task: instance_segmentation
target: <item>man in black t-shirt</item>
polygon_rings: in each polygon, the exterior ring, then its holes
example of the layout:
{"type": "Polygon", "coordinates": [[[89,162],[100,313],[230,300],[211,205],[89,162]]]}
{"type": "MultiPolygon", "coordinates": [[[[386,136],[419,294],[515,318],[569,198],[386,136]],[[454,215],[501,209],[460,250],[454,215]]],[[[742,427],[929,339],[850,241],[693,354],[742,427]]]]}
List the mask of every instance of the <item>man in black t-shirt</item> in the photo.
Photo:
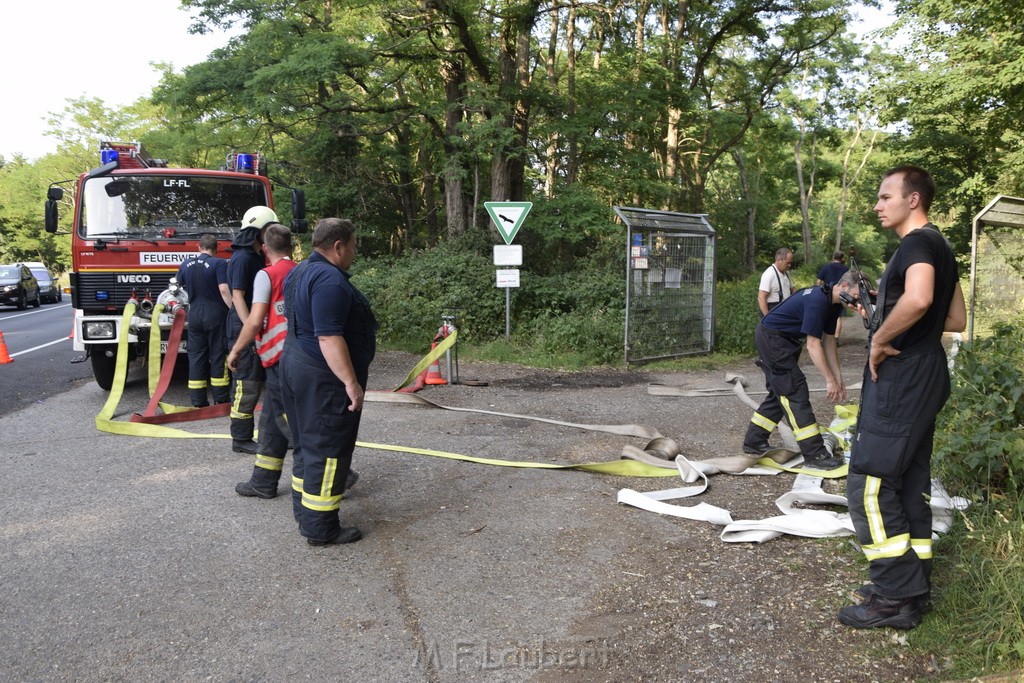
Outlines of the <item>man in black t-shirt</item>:
{"type": "MultiPolygon", "coordinates": [[[[277,216],[269,207],[255,206],[248,210],[242,220],[242,228],[232,241],[232,255],[228,263],[228,284],[231,291],[231,309],[227,314],[228,348],[233,347],[249,314],[252,303],[253,286],[256,274],[267,265],[262,250],[261,229],[270,222],[277,222],[277,216]]],[[[254,345],[249,343],[235,361],[234,386],[230,416],[231,421],[232,451],[256,455],[257,445],[253,439],[255,429],[254,412],[259,400],[265,378],[265,373],[254,345]]]]}
{"type": "Polygon", "coordinates": [[[930,608],[931,538],[930,465],[936,416],[950,394],[947,359],[940,339],[944,331],[959,332],[966,326],[966,310],[953,252],[947,240],[926,216],[937,188],[925,169],[905,165],[885,173],[874,209],[883,228],[893,230],[902,240],[881,278],[871,332],[856,434],[852,443],[847,492],[851,515],[861,548],[869,562],[870,582],[856,590],[863,602],[840,609],[839,621],[854,628],[915,628],[930,608]]]}

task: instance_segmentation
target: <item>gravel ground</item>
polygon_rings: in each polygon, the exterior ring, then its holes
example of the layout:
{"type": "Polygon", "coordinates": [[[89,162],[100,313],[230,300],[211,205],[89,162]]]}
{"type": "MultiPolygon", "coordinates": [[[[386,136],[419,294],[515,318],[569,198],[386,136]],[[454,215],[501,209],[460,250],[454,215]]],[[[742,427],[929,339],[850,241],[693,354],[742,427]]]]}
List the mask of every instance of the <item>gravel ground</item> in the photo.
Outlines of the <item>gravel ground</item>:
{"type": "MultiPolygon", "coordinates": [[[[656,490],[676,486],[676,480],[481,465],[369,447],[381,443],[492,458],[564,464],[617,459],[624,445],[644,447],[643,440],[507,417],[375,402],[367,404],[354,463],[361,480],[342,504],[343,522],[361,527],[365,539],[351,546],[311,549],[296,535],[287,494],[267,502],[240,498],[231,489],[251,468],[250,458],[233,454],[221,440],[141,438],[96,432],[92,420],[107,396],[91,383],[0,419],[0,464],[9,474],[0,503],[0,541],[4,542],[0,680],[267,680],[341,678],[365,681],[903,681],[935,675],[933,662],[912,658],[897,632],[856,632],[838,625],[834,614],[866,576],[863,560],[847,539],[812,540],[786,536],[760,545],[722,543],[717,526],[654,514],[615,503],[618,489],[656,490]]],[[[676,440],[694,460],[738,454],[751,410],[732,395],[700,399],[648,395],[648,382],[695,388],[726,388],[725,371],[743,374],[757,387],[760,375],[751,361],[718,371],[686,373],[607,369],[573,373],[463,362],[459,376],[487,384],[428,387],[421,395],[443,405],[551,418],[580,424],[645,424],[676,440]]],[[[730,509],[735,520],[777,515],[775,500],[793,485],[792,474],[770,477],[715,476],[700,501],[730,509]]],[[[382,353],[371,368],[371,390],[395,388],[419,358],[408,354],[382,353]]],[[[848,385],[860,380],[864,343],[853,330],[840,348],[848,385]]],[[[145,374],[135,371],[116,420],[145,405],[145,374]]],[[[226,420],[185,426],[197,432],[226,432],[226,420]]],[[[828,423],[831,409],[819,392],[814,400],[819,420],[828,423]]],[[[171,402],[185,403],[185,385],[177,383],[171,402]]],[[[841,481],[825,483],[826,490],[843,491],[841,481]]],[[[812,387],[822,384],[808,365],[812,387]]]]}

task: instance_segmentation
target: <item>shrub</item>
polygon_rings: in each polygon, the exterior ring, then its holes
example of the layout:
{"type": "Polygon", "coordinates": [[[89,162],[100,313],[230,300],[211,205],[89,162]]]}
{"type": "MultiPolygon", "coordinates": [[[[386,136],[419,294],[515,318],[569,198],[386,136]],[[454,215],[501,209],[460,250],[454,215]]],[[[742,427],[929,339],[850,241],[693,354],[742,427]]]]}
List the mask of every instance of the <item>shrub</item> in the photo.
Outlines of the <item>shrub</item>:
{"type": "Polygon", "coordinates": [[[937,470],[948,484],[958,490],[987,497],[993,494],[1007,494],[1016,499],[1021,498],[1020,476],[1024,471],[1024,437],[1020,434],[1024,421],[1024,385],[1020,378],[1024,370],[1024,323],[998,325],[991,336],[963,345],[955,357],[950,398],[937,421],[934,462],[937,470]]]}
{"type": "Polygon", "coordinates": [[[753,335],[759,319],[756,299],[760,277],[758,272],[744,280],[717,283],[716,295],[715,351],[728,354],[755,354],[753,335]]]}

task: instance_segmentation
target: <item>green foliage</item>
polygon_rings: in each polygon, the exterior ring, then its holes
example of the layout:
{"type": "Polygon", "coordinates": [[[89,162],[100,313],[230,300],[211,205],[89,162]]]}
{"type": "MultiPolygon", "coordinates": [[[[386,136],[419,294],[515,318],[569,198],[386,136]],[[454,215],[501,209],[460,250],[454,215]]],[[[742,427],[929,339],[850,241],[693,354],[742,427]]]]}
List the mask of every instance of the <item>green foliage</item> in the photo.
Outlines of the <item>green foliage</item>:
{"type": "Polygon", "coordinates": [[[758,322],[757,294],[761,273],[757,272],[744,280],[717,283],[716,291],[715,351],[720,353],[749,355],[755,353],[753,334],[758,322]]]}
{"type": "Polygon", "coordinates": [[[962,346],[955,358],[951,396],[938,420],[935,444],[935,466],[942,479],[955,490],[986,498],[996,495],[1005,495],[1019,501],[1024,490],[1024,400],[1024,381],[1024,320],[1013,324],[996,325],[993,335],[962,346]]]}
{"type": "MultiPolygon", "coordinates": [[[[383,344],[415,352],[424,352],[440,324],[443,310],[457,306],[460,338],[470,345],[486,347],[496,341],[488,359],[508,358],[502,340],[505,330],[505,291],[495,286],[493,262],[471,238],[394,258],[360,259],[354,266],[353,282],[370,298],[380,325],[379,339],[383,344]]],[[[594,267],[567,274],[537,275],[528,270],[522,270],[523,287],[511,290],[511,326],[514,345],[538,358],[559,359],[558,363],[576,366],[621,362],[623,357],[624,281],[618,268],[594,267]]]]}
{"type": "Polygon", "coordinates": [[[952,531],[941,539],[933,573],[934,582],[942,587],[939,596],[941,610],[914,633],[913,645],[916,650],[936,654],[949,667],[942,670],[944,680],[965,680],[1002,671],[1019,671],[1024,663],[1024,618],[1020,597],[1024,592],[1024,555],[1019,551],[1024,543],[1024,517],[1018,500],[998,497],[987,501],[977,501],[960,515],[952,531]]]}
{"type": "Polygon", "coordinates": [[[435,248],[411,253],[401,258],[358,259],[353,269],[353,283],[369,297],[380,326],[378,337],[382,343],[414,352],[425,352],[441,324],[441,315],[446,309],[458,308],[459,337],[469,343],[492,338],[500,325],[503,332],[504,292],[495,287],[493,260],[453,242],[447,242],[435,248]]]}

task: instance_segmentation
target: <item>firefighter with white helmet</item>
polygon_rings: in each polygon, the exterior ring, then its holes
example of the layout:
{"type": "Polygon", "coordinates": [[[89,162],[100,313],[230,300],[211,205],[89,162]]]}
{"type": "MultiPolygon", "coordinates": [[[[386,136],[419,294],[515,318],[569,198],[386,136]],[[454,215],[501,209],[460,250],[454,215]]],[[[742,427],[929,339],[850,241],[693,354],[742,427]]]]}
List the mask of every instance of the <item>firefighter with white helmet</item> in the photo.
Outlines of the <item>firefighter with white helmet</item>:
{"type": "MultiPolygon", "coordinates": [[[[248,316],[252,305],[253,286],[256,274],[267,265],[262,250],[261,229],[269,223],[277,222],[276,213],[268,207],[259,205],[247,210],[242,219],[242,228],[231,243],[233,252],[228,264],[228,285],[231,290],[232,308],[228,315],[228,347],[232,347],[237,339],[248,316]]],[[[260,397],[265,379],[265,373],[254,345],[250,343],[238,357],[234,374],[234,388],[230,415],[231,421],[232,451],[256,455],[257,445],[253,440],[254,426],[253,414],[260,397]]]]}

